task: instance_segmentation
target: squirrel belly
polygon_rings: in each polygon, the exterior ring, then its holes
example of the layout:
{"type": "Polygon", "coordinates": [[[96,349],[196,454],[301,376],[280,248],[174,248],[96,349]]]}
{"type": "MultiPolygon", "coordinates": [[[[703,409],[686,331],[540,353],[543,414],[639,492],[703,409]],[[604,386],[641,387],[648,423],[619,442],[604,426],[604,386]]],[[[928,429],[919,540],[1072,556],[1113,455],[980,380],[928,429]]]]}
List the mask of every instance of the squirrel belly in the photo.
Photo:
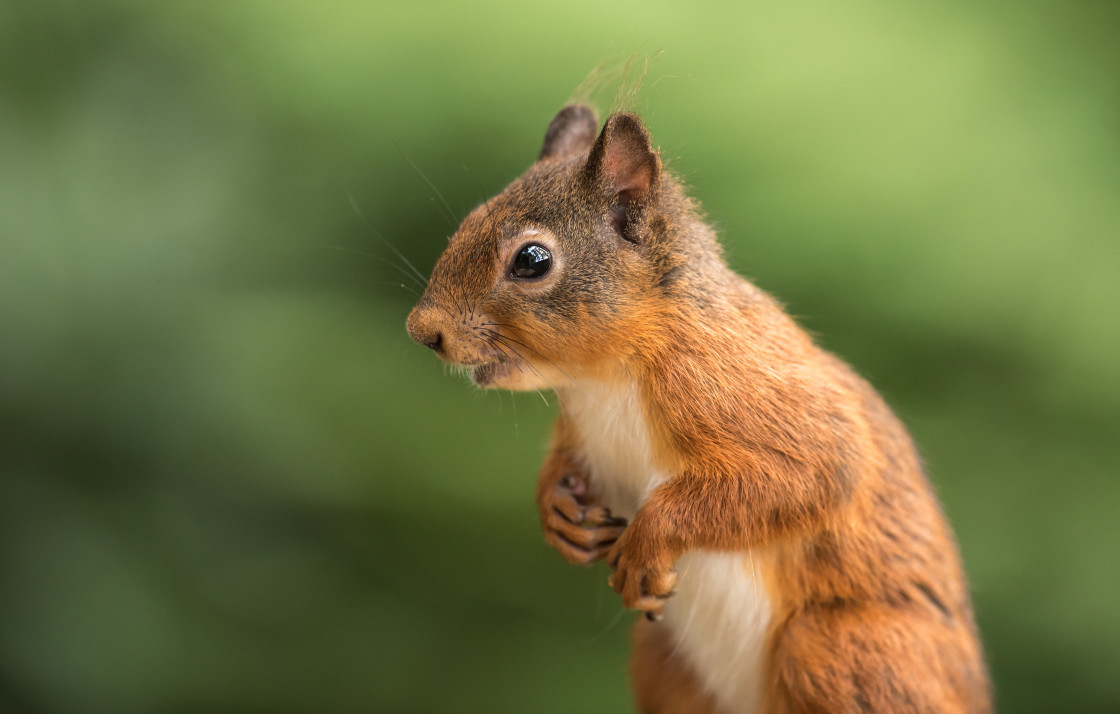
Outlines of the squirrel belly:
{"type": "MultiPolygon", "coordinates": [[[[694,550],[681,555],[674,566],[678,573],[676,593],[665,605],[660,622],[649,626],[666,629],[673,650],[725,712],[754,712],[759,708],[765,686],[764,649],[772,612],[761,568],[761,557],[751,551],[721,552],[694,550]]],[[[595,499],[615,514],[631,520],[652,491],[668,477],[654,462],[653,449],[637,383],[625,376],[610,381],[588,380],[560,391],[561,408],[571,423],[577,445],[576,454],[589,475],[589,485],[595,499]]]]}

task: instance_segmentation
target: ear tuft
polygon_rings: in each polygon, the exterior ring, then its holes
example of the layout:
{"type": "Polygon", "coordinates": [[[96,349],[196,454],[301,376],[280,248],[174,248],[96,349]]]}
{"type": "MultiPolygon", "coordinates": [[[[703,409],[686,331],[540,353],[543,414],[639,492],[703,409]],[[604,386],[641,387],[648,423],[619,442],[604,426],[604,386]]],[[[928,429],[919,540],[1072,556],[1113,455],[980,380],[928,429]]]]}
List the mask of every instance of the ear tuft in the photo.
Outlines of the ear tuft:
{"type": "Polygon", "coordinates": [[[556,158],[568,158],[579,155],[589,150],[595,141],[598,123],[594,112],[590,107],[580,104],[575,104],[564,107],[549,124],[538,161],[556,158]]]}
{"type": "Polygon", "coordinates": [[[639,118],[632,113],[620,112],[609,117],[592,150],[587,167],[589,174],[615,196],[617,202],[623,206],[646,202],[660,178],[661,164],[658,152],[652,146],[649,134],[639,118]]]}

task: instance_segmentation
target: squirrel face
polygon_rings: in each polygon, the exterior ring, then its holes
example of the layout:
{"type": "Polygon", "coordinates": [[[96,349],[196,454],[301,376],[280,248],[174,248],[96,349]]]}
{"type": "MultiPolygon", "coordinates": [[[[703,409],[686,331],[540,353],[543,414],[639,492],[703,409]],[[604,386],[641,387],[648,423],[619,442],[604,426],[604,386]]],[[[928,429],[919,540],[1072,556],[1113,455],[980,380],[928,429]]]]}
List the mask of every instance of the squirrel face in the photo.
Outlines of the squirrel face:
{"type": "Polygon", "coordinates": [[[653,306],[650,297],[661,274],[652,259],[654,239],[665,223],[659,211],[660,159],[638,117],[624,113],[612,115],[597,136],[595,114],[586,106],[575,105],[564,108],[549,125],[539,160],[498,195],[468,214],[437,262],[425,292],[409,316],[406,328],[414,340],[435,350],[445,361],[469,368],[477,385],[521,390],[552,388],[599,369],[634,348],[629,339],[635,320],[648,320],[653,306]]]}

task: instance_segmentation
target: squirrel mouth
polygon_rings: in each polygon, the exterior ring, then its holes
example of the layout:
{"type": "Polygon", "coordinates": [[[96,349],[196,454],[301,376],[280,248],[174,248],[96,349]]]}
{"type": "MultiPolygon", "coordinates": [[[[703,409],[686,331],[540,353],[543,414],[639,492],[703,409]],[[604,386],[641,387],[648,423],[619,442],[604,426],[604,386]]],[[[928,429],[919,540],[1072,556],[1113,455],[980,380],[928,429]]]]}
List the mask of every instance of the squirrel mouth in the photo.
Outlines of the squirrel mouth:
{"type": "Polygon", "coordinates": [[[510,363],[503,361],[495,361],[482,364],[475,367],[473,373],[472,378],[475,384],[482,387],[488,386],[497,379],[509,373],[511,367],[510,363]]]}

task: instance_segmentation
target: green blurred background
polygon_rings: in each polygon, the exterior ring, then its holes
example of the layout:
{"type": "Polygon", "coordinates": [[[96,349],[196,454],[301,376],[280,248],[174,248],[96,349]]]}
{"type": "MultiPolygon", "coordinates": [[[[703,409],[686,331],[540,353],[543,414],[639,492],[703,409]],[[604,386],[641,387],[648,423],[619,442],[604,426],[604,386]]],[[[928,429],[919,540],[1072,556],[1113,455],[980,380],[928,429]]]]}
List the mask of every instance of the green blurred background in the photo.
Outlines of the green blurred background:
{"type": "Polygon", "coordinates": [[[541,541],[531,494],[554,409],[535,396],[477,392],[408,340],[402,325],[413,298],[379,232],[427,273],[460,216],[521,172],[535,156],[548,121],[595,65],[663,48],[638,104],[671,168],[686,179],[721,230],[732,265],[784,300],[807,328],[871,379],[911,427],[961,541],[1003,712],[1116,711],[1120,704],[1120,481],[1116,478],[1120,416],[1120,49],[1116,3],[1006,0],[989,3],[853,1],[512,5],[502,3],[19,1],[0,6],[0,710],[14,712],[622,712],[631,709],[624,672],[630,617],[605,585],[607,570],[570,568],[541,541]]]}

